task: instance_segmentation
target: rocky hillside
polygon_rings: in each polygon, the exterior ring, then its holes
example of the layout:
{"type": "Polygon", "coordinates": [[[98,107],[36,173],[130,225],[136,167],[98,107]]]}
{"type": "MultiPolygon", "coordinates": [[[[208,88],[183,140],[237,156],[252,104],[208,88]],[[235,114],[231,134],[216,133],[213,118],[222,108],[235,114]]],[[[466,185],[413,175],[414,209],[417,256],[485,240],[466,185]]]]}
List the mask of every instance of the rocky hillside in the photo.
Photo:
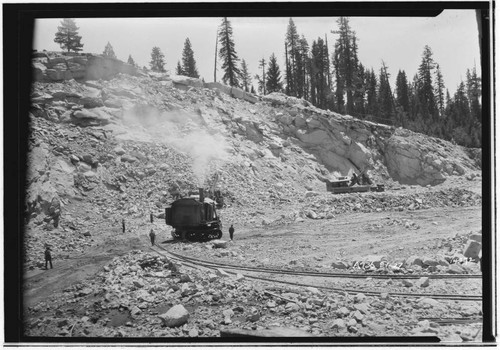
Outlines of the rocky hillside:
{"type": "MultiPolygon", "coordinates": [[[[91,235],[91,226],[107,222],[114,227],[124,216],[130,221],[141,220],[151,212],[158,216],[172,199],[172,186],[177,183],[183,192],[212,185],[216,178],[228,205],[222,219],[252,225],[312,218],[330,218],[340,210],[384,210],[392,200],[390,208],[413,204],[416,209],[438,199],[445,205],[473,205],[480,202],[480,195],[457,189],[451,194],[432,194],[432,186],[460,176],[472,179],[480,175],[480,164],[468,155],[481,155],[442,140],[321,110],[302,100],[275,93],[260,98],[241,90],[186,77],[140,71],[119,61],[93,56],[59,56],[45,52],[32,60],[35,80],[32,89],[31,128],[26,219],[30,227],[50,229],[55,198],[60,200],[63,228],[91,235]],[[429,186],[430,195],[417,201],[411,194],[385,194],[379,205],[374,205],[373,194],[355,195],[341,202],[325,191],[325,179],[366,169],[376,183],[384,183],[389,190],[408,185],[429,186]],[[85,218],[85,209],[93,214],[85,218]]],[[[28,235],[28,250],[40,255],[43,234],[28,235]]],[[[67,245],[81,248],[83,244],[66,240],[67,245]]]]}

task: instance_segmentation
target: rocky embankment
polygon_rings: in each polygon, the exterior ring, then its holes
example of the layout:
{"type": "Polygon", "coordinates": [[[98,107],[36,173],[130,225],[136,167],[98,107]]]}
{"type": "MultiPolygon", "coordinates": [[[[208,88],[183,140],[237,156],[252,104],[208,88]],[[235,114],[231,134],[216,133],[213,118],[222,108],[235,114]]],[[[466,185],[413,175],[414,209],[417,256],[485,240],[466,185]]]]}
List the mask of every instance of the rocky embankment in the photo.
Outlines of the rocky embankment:
{"type": "MultiPolygon", "coordinates": [[[[300,287],[279,285],[256,281],[239,274],[230,274],[220,269],[215,273],[180,265],[160,256],[138,251],[132,251],[125,256],[115,258],[95,276],[55,294],[51,299],[28,309],[30,321],[25,325],[28,335],[45,336],[104,337],[217,337],[233,328],[260,331],[286,325],[289,336],[293,330],[299,330],[310,336],[369,336],[392,335],[439,336],[442,340],[457,342],[473,340],[479,332],[464,329],[454,325],[442,325],[431,320],[442,317],[476,317],[482,313],[478,302],[464,302],[457,304],[452,301],[436,300],[428,297],[408,298],[393,296],[389,293],[383,293],[379,296],[367,296],[362,293],[356,295],[330,292],[311,287],[300,287]]],[[[433,289],[439,282],[432,282],[430,288],[428,279],[420,284],[420,288],[433,289]]]]}

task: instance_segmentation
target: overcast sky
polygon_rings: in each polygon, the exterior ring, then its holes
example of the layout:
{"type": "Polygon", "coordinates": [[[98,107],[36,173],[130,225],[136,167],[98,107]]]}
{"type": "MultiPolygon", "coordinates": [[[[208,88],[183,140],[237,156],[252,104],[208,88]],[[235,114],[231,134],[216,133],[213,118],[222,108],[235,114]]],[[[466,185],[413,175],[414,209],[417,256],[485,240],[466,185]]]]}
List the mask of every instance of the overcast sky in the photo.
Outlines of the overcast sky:
{"type": "MultiPolygon", "coordinates": [[[[461,80],[465,78],[466,68],[472,68],[475,64],[480,75],[480,58],[477,25],[474,10],[446,10],[440,15],[433,18],[411,17],[350,17],[350,25],[357,35],[360,61],[366,68],[372,68],[378,73],[383,59],[388,68],[393,86],[399,69],[405,70],[410,81],[417,72],[424,46],[429,45],[433,51],[435,61],[440,64],[446,86],[452,95],[461,80]]],[[[111,43],[118,58],[126,61],[130,54],[141,67],[149,64],[152,47],[157,45],[165,55],[167,70],[174,74],[177,61],[181,59],[184,42],[187,37],[190,39],[200,75],[208,82],[213,81],[215,41],[216,33],[222,18],[212,18],[76,18],[82,40],[84,52],[102,53],[107,42],[111,43]]],[[[284,40],[289,18],[285,17],[252,18],[248,17],[229,17],[232,24],[236,51],[239,58],[246,60],[253,77],[258,71],[258,61],[263,57],[267,60],[273,51],[277,57],[282,73],[284,69],[284,40]]],[[[337,36],[330,31],[337,29],[336,17],[293,17],[299,33],[304,35],[310,46],[314,40],[327,34],[330,53],[333,52],[333,45],[337,36]]],[[[33,47],[38,50],[61,51],[60,46],[53,42],[55,33],[62,19],[41,19],[36,21],[33,47]]],[[[223,72],[218,68],[217,81],[221,79],[223,72]]]]}

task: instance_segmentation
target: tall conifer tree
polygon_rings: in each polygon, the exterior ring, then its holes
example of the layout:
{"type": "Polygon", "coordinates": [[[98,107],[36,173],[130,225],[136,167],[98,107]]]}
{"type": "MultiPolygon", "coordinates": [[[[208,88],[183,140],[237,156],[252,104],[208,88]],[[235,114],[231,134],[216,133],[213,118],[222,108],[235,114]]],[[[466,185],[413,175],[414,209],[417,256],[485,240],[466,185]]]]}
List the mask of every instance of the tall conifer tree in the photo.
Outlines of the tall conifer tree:
{"type": "Polygon", "coordinates": [[[245,91],[248,92],[251,84],[251,77],[249,71],[248,66],[245,60],[243,59],[242,58],[241,67],[241,84],[245,91]]]}
{"type": "Polygon", "coordinates": [[[350,28],[348,17],[340,17],[337,22],[338,26],[338,30],[331,32],[334,34],[338,34],[339,36],[336,41],[334,55],[334,67],[337,80],[336,93],[338,102],[340,102],[340,95],[346,95],[345,110],[345,114],[352,114],[354,110],[354,100],[353,96],[356,89],[356,78],[358,74],[359,63],[357,53],[357,38],[354,31],[350,28]]]}
{"type": "Polygon", "coordinates": [[[282,86],[280,69],[275,56],[274,53],[270,56],[268,65],[267,74],[266,85],[267,93],[278,92],[282,91],[282,86]]]}
{"type": "Polygon", "coordinates": [[[224,17],[220,26],[219,25],[218,40],[220,44],[219,55],[222,61],[222,69],[224,70],[224,74],[222,79],[225,84],[229,84],[230,86],[239,87],[239,80],[241,76],[241,73],[238,67],[238,62],[239,60],[236,53],[233,38],[233,32],[231,24],[226,17],[224,17]]]}
{"type": "Polygon", "coordinates": [[[196,62],[194,58],[194,53],[189,38],[186,38],[182,54],[182,70],[186,76],[194,78],[199,78],[199,74],[196,66],[196,62]]]}

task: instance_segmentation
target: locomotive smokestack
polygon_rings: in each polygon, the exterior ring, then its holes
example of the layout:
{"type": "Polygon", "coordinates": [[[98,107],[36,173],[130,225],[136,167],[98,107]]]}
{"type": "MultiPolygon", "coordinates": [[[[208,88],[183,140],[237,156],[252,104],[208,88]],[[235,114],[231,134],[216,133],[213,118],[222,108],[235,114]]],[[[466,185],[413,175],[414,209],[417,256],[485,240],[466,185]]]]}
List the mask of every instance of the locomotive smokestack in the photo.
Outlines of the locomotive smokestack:
{"type": "Polygon", "coordinates": [[[199,200],[202,204],[204,201],[204,190],[203,188],[199,188],[199,200]]]}

